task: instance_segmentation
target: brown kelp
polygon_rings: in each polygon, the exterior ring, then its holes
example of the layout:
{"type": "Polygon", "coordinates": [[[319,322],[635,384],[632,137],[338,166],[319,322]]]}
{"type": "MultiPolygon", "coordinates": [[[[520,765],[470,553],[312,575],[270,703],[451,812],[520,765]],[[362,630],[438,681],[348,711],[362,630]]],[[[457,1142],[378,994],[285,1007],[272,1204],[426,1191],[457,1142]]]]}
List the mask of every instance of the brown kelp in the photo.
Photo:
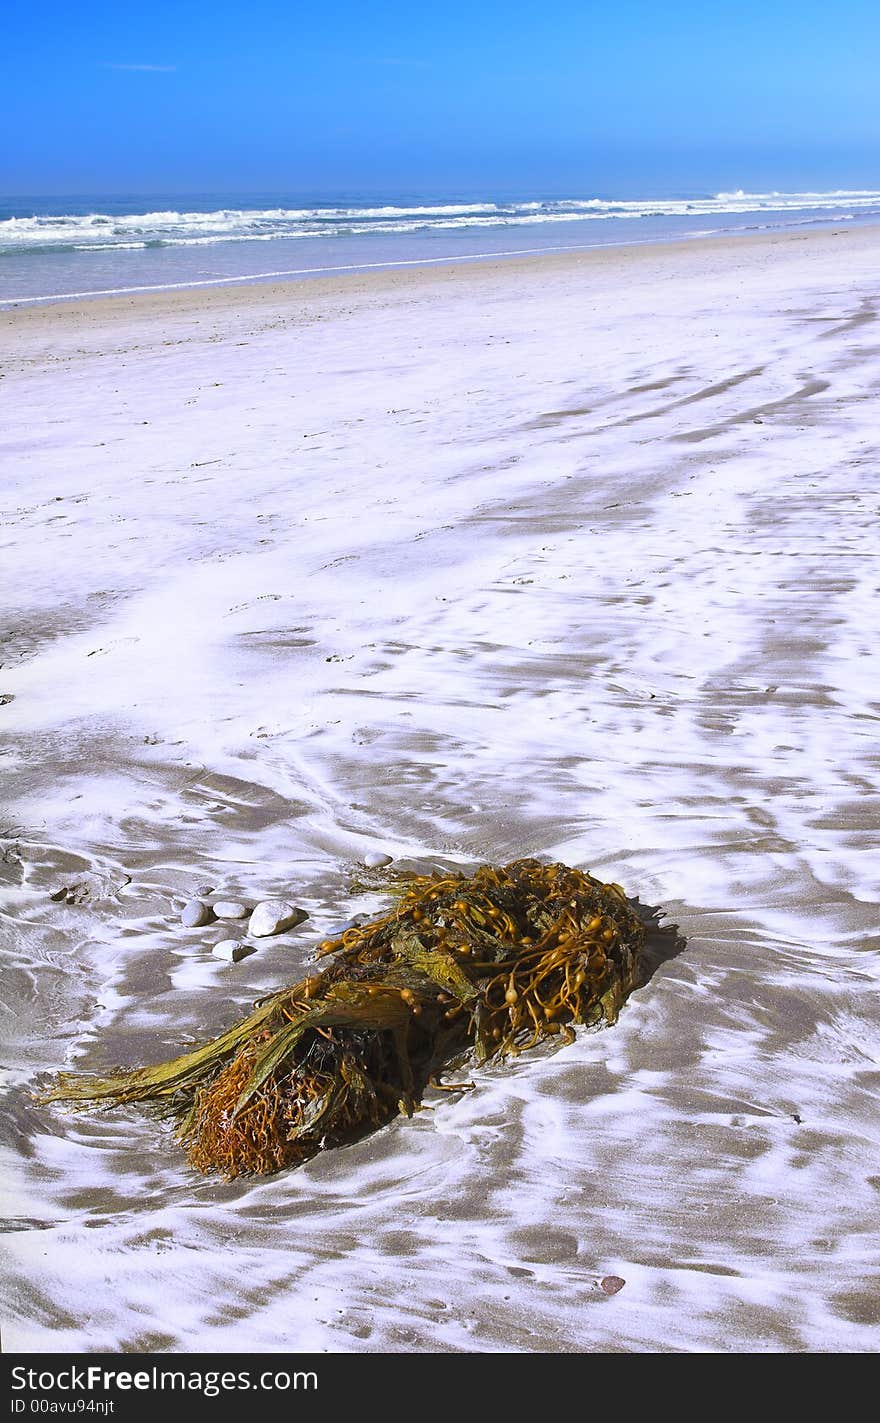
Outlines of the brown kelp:
{"type": "Polygon", "coordinates": [[[169,1062],[100,1079],[64,1073],[41,1099],[116,1104],[138,1102],[166,1109],[178,1119],[177,1133],[195,1167],[231,1178],[244,1173],[270,1173],[416,1108],[427,1083],[467,1051],[479,1062],[524,1051],[555,1035],[571,1040],[574,1024],[613,1022],[637,978],[645,927],[621,888],[565,866],[523,859],[502,867],[484,866],[471,875],[435,871],[431,875],[384,877],[397,899],[391,911],[321,944],[318,956],[327,963],[296,984],[260,1001],[250,1015],[210,1042],[169,1062]]]}

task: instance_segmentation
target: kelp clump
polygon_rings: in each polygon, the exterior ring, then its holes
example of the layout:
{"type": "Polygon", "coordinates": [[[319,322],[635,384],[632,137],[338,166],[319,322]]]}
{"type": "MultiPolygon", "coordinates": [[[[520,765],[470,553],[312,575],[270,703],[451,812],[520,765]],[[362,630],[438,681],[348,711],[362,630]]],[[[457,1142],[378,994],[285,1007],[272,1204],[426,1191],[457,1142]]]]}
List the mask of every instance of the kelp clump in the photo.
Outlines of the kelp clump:
{"type": "Polygon", "coordinates": [[[412,1115],[428,1082],[468,1050],[478,1063],[526,1050],[555,1035],[571,1041],[574,1024],[612,1023],[637,980],[645,927],[621,888],[562,865],[523,859],[502,867],[483,866],[470,876],[453,872],[387,880],[398,901],[389,912],[320,945],[324,968],[259,1002],[251,1014],[208,1044],[162,1064],[101,1079],[62,1075],[42,1100],[152,1104],[178,1118],[177,1134],[195,1168],[226,1175],[264,1174],[305,1161],[321,1149],[348,1140],[402,1113],[412,1115]]]}

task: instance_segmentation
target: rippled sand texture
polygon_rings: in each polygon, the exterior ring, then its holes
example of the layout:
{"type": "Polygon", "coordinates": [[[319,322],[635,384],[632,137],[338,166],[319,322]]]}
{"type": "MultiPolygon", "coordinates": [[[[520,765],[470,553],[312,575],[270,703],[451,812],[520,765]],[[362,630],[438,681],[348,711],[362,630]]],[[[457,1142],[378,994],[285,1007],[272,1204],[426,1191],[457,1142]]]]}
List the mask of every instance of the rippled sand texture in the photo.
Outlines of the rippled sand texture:
{"type": "Polygon", "coordinates": [[[5,799],[4,873],[7,1253],[4,1348],[19,1350],[864,1351],[877,1348],[878,1066],[877,649],[878,233],[701,243],[324,284],[45,309],[4,317],[4,583],[9,608],[0,660],[5,799]],[[686,939],[631,999],[618,1024],[558,1052],[477,1073],[474,1092],[431,1098],[431,1110],[269,1181],[222,1184],[191,1173],[161,1127],[134,1111],[77,1114],[34,1106],[27,1089],[41,1071],[154,1061],[230,1022],[265,989],[291,981],[323,930],[350,914],[349,867],[365,850],[383,849],[419,863],[465,864],[530,854],[562,859],[622,883],[686,939]],[[209,958],[210,931],[179,928],[180,901],[201,886],[252,896],[290,895],[312,919],[235,966],[209,958]],[[599,1284],[611,1274],[626,1281],[612,1297],[599,1284]]]}

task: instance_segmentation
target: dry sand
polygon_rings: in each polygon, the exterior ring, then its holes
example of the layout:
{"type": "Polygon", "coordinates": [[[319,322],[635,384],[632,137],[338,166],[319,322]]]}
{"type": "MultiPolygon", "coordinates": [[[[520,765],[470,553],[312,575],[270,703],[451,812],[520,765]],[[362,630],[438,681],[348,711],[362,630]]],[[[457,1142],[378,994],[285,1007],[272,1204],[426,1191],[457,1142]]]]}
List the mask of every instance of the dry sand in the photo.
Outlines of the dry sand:
{"type": "Polygon", "coordinates": [[[878,1341],[877,666],[878,229],[826,233],[731,239],[14,310],[1,316],[5,622],[0,686],[5,812],[3,926],[7,1082],[4,1350],[873,1351],[878,1341]],[[477,1089],[273,1180],[225,1185],[192,1174],[160,1128],[134,1111],[79,1116],[33,1106],[27,1090],[41,1071],[156,1060],[229,1022],[260,993],[291,980],[327,926],[382,901],[347,894],[349,865],[372,848],[418,863],[464,864],[534,854],[592,868],[663,913],[652,975],[611,1030],[583,1033],[572,1047],[479,1073],[477,1089]],[[178,927],[181,901],[206,885],[228,897],[293,896],[311,920],[234,966],[210,958],[211,931],[178,927]],[[598,1284],[609,1273],[627,1281],[612,1298],[598,1284]]]}

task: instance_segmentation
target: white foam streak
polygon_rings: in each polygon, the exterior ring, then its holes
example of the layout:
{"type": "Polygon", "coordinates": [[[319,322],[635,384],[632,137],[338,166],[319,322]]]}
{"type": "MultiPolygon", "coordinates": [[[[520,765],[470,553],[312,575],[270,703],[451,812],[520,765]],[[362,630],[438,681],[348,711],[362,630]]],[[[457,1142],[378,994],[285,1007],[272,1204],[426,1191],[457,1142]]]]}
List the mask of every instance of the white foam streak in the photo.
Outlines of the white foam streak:
{"type": "Polygon", "coordinates": [[[682,218],[760,213],[832,212],[843,205],[862,212],[880,208],[880,190],[840,190],[823,193],[749,193],[738,191],[694,198],[613,199],[596,197],[504,203],[492,201],[467,203],[324,207],[222,208],[210,211],[168,209],[119,215],[103,213],[19,216],[0,221],[0,254],[71,247],[81,251],[156,245],[209,244],[214,242],[397,233],[562,222],[662,217],[682,218]]]}

